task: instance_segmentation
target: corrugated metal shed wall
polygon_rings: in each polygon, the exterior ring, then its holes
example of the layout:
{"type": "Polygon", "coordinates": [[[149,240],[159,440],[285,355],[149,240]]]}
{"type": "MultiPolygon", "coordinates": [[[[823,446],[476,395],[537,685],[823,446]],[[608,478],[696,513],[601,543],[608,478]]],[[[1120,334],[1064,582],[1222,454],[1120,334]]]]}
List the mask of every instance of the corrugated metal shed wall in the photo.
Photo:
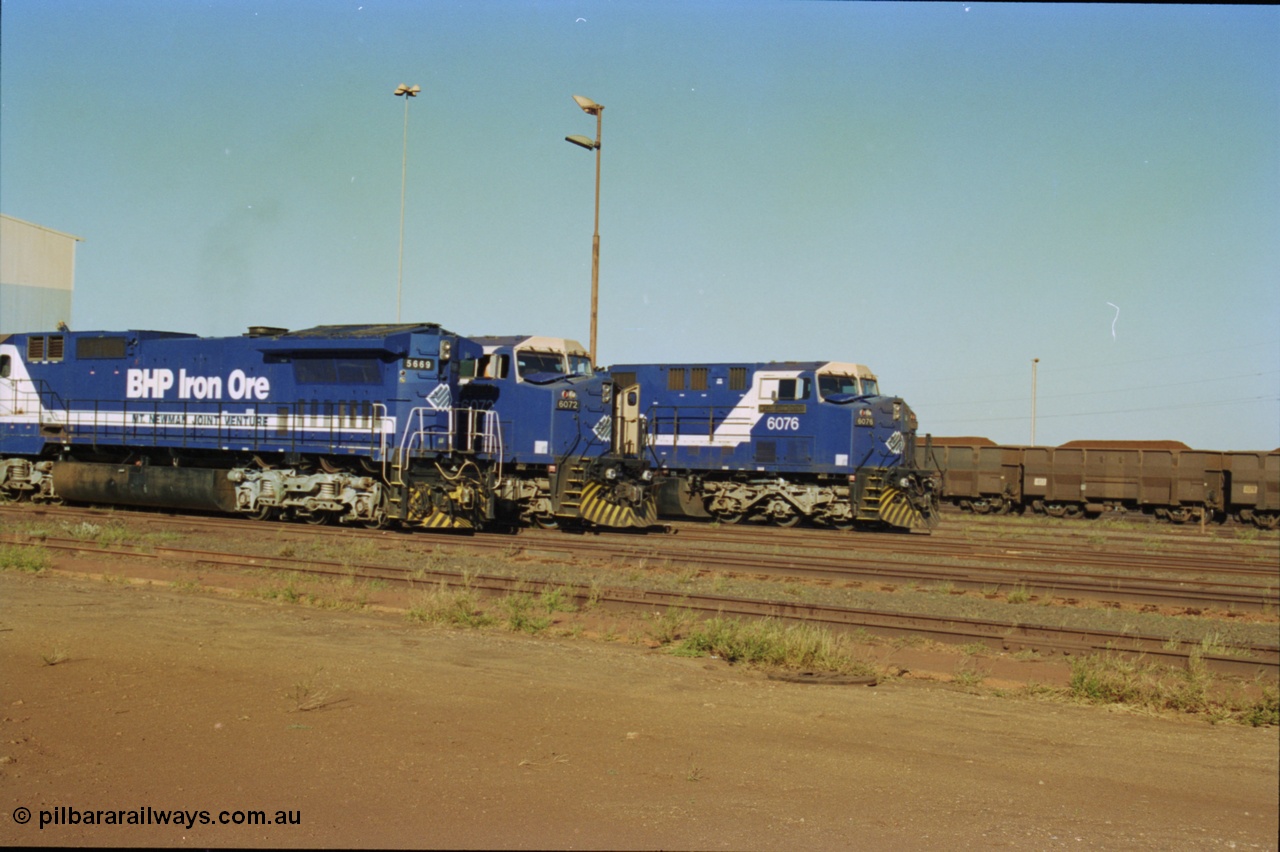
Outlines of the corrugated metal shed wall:
{"type": "Polygon", "coordinates": [[[21,331],[54,330],[59,322],[70,323],[74,283],[75,247],[80,238],[0,213],[0,334],[21,331]]]}

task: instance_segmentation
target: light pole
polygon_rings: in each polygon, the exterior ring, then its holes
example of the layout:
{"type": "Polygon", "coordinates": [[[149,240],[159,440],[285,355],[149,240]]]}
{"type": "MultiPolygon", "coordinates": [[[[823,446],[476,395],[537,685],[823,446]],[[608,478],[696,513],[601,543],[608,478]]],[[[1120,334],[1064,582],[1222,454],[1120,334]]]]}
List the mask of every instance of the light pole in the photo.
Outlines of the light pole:
{"type": "Polygon", "coordinates": [[[596,137],[594,141],[585,136],[575,135],[565,137],[566,141],[590,150],[595,149],[596,155],[595,216],[592,249],[592,278],[590,324],[590,338],[589,353],[593,368],[597,362],[597,329],[599,254],[600,243],[599,230],[601,146],[603,106],[583,96],[573,94],[573,99],[584,112],[597,118],[597,128],[596,137]]]}
{"type": "Polygon", "coordinates": [[[1035,436],[1036,424],[1036,406],[1037,384],[1037,368],[1040,358],[1032,358],[1032,385],[1031,408],[1031,427],[1030,442],[1033,447],[1036,442],[1035,436]]]}
{"type": "Polygon", "coordinates": [[[405,189],[407,170],[407,128],[409,99],[417,96],[420,91],[420,86],[416,85],[411,86],[401,83],[394,92],[394,96],[404,96],[404,135],[402,151],[402,186],[400,212],[399,252],[398,269],[396,323],[401,321],[401,310],[403,267],[405,189]]]}

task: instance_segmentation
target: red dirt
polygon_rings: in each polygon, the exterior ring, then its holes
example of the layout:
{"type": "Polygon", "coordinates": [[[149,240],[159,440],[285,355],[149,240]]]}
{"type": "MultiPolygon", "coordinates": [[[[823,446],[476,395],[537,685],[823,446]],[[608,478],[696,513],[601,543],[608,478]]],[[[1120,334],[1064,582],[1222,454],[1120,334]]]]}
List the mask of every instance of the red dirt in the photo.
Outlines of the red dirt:
{"type": "Polygon", "coordinates": [[[126,584],[0,573],[0,845],[68,845],[814,849],[976,847],[1277,848],[1280,735],[1277,730],[1221,726],[1052,703],[986,697],[904,679],[876,686],[791,684],[715,661],[679,659],[627,645],[412,627],[391,615],[343,613],[126,584]],[[41,813],[61,806],[83,811],[207,810],[215,824],[186,826],[86,824],[38,826],[41,813]],[[299,813],[300,825],[216,825],[221,810],[299,813]],[[30,824],[14,822],[19,806],[32,811],[30,824]]]}

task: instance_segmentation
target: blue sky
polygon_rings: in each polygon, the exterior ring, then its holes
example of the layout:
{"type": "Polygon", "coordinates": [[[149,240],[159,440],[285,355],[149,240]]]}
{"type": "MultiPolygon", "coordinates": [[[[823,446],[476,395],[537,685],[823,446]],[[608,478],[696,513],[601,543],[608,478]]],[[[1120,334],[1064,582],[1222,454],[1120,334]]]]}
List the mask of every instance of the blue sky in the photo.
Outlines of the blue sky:
{"type": "Polygon", "coordinates": [[[864,362],[917,410],[923,431],[1025,444],[1030,438],[1031,358],[1039,358],[1036,435],[1039,444],[1087,438],[1173,439],[1210,449],[1275,449],[1280,439],[1280,9],[1270,7],[792,2],[245,2],[5,0],[0,12],[0,211],[80,236],[73,327],[165,329],[235,335],[251,324],[288,326],[395,320],[404,102],[391,94],[400,81],[423,87],[409,107],[403,315],[467,334],[534,333],[587,339],[595,156],[562,140],[596,129],[570,98],[579,93],[603,104],[600,353],[602,363],[822,359],[864,362]]]}

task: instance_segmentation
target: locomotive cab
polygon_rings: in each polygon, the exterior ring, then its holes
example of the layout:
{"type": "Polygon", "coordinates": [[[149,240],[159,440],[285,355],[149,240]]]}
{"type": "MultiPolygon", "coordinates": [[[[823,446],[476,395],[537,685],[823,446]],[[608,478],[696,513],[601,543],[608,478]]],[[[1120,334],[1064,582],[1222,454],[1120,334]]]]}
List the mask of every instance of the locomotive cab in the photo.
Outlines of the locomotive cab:
{"type": "Polygon", "coordinates": [[[869,488],[878,494],[876,513],[889,525],[905,528],[932,527],[936,521],[936,498],[934,477],[914,469],[915,439],[918,424],[915,414],[901,398],[881,395],[875,375],[863,364],[831,362],[816,370],[820,400],[826,405],[846,408],[853,422],[852,449],[861,469],[850,476],[851,485],[863,504],[869,503],[865,496],[869,488]]]}
{"type": "MultiPolygon", "coordinates": [[[[630,452],[621,452],[615,436],[620,403],[610,376],[595,373],[586,350],[578,342],[561,338],[512,336],[475,338],[485,348],[482,356],[462,365],[461,406],[478,410],[501,410],[496,453],[500,458],[500,498],[505,501],[507,514],[545,526],[584,520],[604,526],[648,526],[657,518],[648,496],[650,475],[636,445],[630,452]],[[533,416],[511,417],[521,411],[533,416]]],[[[639,435],[638,420],[631,431],[639,435]]]]}

